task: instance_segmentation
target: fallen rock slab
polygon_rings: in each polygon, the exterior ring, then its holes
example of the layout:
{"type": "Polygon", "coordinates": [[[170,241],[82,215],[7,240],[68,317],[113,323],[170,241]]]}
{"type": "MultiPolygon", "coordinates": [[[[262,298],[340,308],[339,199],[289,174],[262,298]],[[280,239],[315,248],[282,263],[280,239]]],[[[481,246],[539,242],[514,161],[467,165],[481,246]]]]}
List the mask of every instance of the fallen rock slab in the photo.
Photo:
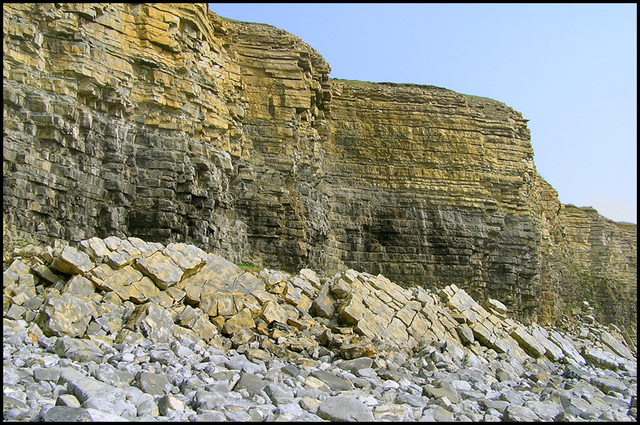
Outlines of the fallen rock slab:
{"type": "Polygon", "coordinates": [[[325,420],[341,422],[356,422],[373,421],[374,417],[372,411],[362,402],[355,397],[343,396],[338,396],[334,397],[330,397],[320,404],[317,410],[317,415],[325,420]]]}

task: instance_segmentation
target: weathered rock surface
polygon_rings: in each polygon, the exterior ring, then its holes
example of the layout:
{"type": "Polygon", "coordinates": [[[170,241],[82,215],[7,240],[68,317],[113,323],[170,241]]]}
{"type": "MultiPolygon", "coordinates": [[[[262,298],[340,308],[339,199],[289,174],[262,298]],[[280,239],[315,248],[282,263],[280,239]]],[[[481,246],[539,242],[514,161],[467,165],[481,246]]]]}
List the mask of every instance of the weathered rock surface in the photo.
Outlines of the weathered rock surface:
{"type": "MultiPolygon", "coordinates": [[[[220,256],[203,254],[201,263],[170,286],[149,279],[154,289],[141,287],[140,301],[123,299],[102,282],[86,279],[94,288],[73,296],[59,292],[81,276],[102,276],[109,255],[95,256],[93,269],[45,280],[41,267],[51,267],[56,255],[17,259],[3,272],[5,306],[3,324],[3,420],[150,421],[193,421],[216,420],[249,421],[399,421],[574,420],[631,421],[637,419],[637,363],[630,345],[614,330],[595,321],[583,325],[576,336],[561,329],[519,323],[507,308],[492,302],[485,307],[456,285],[447,285],[438,294],[420,287],[409,290],[382,276],[349,269],[325,280],[306,268],[296,275],[271,270],[249,273],[220,256]],[[334,306],[330,313],[313,309],[316,298],[328,296],[331,292],[334,306]],[[215,280],[198,301],[185,295],[215,275],[215,280]],[[242,284],[249,282],[253,292],[229,292],[241,279],[242,284]],[[309,300],[287,295],[303,287],[309,300]],[[471,330],[473,338],[464,335],[460,328],[471,330]]],[[[160,252],[177,265],[195,246],[177,243],[168,249],[159,243],[135,254],[142,261],[160,252]]],[[[122,292],[137,283],[129,278],[131,265],[112,270],[110,277],[122,282],[122,292]]],[[[97,238],[80,242],[80,246],[102,246],[97,238]]],[[[108,247],[114,239],[101,240],[108,247]]]]}
{"type": "MultiPolygon", "coordinates": [[[[316,51],[296,37],[272,26],[226,20],[207,10],[207,4],[136,4],[8,3],[3,5],[3,221],[7,240],[86,242],[79,246],[46,253],[57,260],[48,277],[88,270],[93,261],[117,270],[129,266],[163,287],[172,287],[203,264],[198,251],[175,253],[171,243],[188,243],[239,263],[247,259],[261,265],[295,272],[307,266],[324,273],[324,278],[348,268],[384,275],[403,286],[417,285],[436,290],[454,283],[482,303],[489,297],[499,301],[526,324],[536,320],[546,324],[576,317],[570,311],[586,298],[594,305],[593,315],[602,323],[615,323],[634,338],[637,316],[637,226],[608,221],[593,210],[561,205],[555,192],[536,172],[526,118],[500,102],[430,86],[330,80],[330,67],[316,51]],[[86,239],[93,235],[105,239],[103,243],[86,239]],[[167,245],[161,252],[154,243],[167,245]]],[[[121,300],[140,303],[148,289],[123,291],[116,286],[111,289],[121,300]]],[[[356,299],[342,314],[346,321],[361,308],[356,299]]],[[[391,330],[413,315],[410,309],[389,324],[391,330]]],[[[197,304],[201,290],[186,295],[197,304]]],[[[304,293],[289,292],[296,304],[304,293]]]]}

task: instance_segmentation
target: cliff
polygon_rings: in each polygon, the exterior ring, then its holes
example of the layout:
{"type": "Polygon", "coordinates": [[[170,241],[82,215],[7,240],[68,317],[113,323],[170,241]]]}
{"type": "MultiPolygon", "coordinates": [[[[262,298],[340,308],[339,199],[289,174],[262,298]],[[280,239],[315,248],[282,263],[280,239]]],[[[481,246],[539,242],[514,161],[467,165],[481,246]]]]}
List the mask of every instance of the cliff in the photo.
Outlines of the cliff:
{"type": "Polygon", "coordinates": [[[490,297],[503,301],[523,321],[551,322],[574,316],[571,309],[588,299],[600,320],[634,328],[637,308],[636,226],[611,222],[591,210],[561,205],[554,190],[536,173],[529,132],[523,115],[499,102],[429,86],[334,80],[324,59],[301,39],[271,26],[226,20],[207,10],[207,4],[4,4],[3,9],[3,86],[4,122],[3,145],[3,216],[5,240],[53,241],[57,239],[78,242],[92,236],[131,236],[162,243],[187,242],[239,263],[245,261],[290,271],[308,267],[330,274],[350,268],[374,274],[380,273],[405,286],[440,288],[454,283],[481,301],[490,297]]]}

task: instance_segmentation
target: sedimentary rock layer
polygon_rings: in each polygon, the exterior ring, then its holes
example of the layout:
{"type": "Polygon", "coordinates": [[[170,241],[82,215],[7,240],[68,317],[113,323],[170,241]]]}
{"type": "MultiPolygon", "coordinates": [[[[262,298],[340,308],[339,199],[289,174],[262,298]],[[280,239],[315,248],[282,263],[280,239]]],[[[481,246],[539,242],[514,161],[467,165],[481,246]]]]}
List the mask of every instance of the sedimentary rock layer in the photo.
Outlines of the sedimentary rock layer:
{"type": "Polygon", "coordinates": [[[135,237],[159,243],[188,242],[237,262],[249,259],[258,264],[293,271],[310,266],[329,275],[350,267],[373,274],[382,273],[400,284],[436,288],[454,283],[480,299],[491,297],[504,301],[523,320],[555,321],[586,298],[595,304],[600,318],[630,325],[636,316],[636,226],[613,223],[590,211],[561,206],[553,189],[537,175],[526,121],[518,112],[497,101],[457,93],[438,87],[334,80],[329,78],[330,67],[316,51],[297,37],[269,25],[238,22],[219,18],[203,4],[55,4],[3,4],[3,180],[3,220],[7,237],[46,241],[64,239],[78,243],[89,235],[135,237]]]}

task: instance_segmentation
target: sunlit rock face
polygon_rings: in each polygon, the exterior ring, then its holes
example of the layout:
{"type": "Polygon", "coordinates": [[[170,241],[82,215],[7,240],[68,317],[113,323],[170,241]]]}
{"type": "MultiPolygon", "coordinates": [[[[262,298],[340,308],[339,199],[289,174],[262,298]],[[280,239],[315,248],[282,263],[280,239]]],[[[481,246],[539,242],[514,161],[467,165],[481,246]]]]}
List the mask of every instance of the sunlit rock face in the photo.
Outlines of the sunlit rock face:
{"type": "Polygon", "coordinates": [[[3,91],[4,105],[3,164],[3,218],[6,233],[46,241],[61,239],[78,242],[90,236],[133,236],[160,243],[187,242],[237,262],[249,259],[260,265],[292,271],[308,266],[329,274],[349,268],[383,274],[402,285],[438,288],[455,283],[479,299],[498,298],[523,320],[555,321],[586,296],[576,285],[587,275],[599,285],[590,302],[603,306],[598,313],[610,320],[630,322],[636,316],[636,227],[613,223],[592,212],[562,206],[555,191],[536,174],[527,122],[518,112],[497,101],[456,93],[439,87],[335,80],[329,78],[330,67],[316,51],[297,37],[268,25],[228,21],[207,10],[207,4],[4,4],[3,9],[3,91]]]}

